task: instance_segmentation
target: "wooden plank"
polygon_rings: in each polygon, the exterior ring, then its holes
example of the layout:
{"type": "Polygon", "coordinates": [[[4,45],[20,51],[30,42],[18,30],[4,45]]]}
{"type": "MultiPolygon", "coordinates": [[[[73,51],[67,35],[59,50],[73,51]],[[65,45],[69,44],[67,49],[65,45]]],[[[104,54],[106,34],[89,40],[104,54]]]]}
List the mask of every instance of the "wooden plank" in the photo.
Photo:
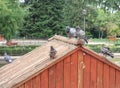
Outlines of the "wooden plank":
{"type": "Polygon", "coordinates": [[[105,64],[104,65],[104,69],[103,74],[104,72],[103,77],[103,88],[109,88],[109,84],[110,86],[109,81],[109,65],[105,64]]]}
{"type": "Polygon", "coordinates": [[[64,74],[63,76],[64,72],[63,74],[63,61],[60,61],[60,62],[56,64],[56,88],[63,88],[63,84],[64,82],[63,78],[64,74]]]}
{"type": "Polygon", "coordinates": [[[41,73],[41,88],[48,88],[48,69],[47,69],[41,73]]]}
{"type": "Polygon", "coordinates": [[[103,88],[103,63],[102,62],[98,60],[97,63],[97,88],[103,88]]]}
{"type": "Polygon", "coordinates": [[[50,41],[54,39],[65,42],[66,43],[75,44],[75,45],[79,44],[83,44],[83,43],[80,39],[79,42],[77,42],[79,41],[73,38],[69,38],[57,35],[53,36],[52,38],[48,39],[50,41]]]}
{"type": "Polygon", "coordinates": [[[90,72],[91,76],[91,79],[90,88],[96,88],[96,59],[92,57],[91,58],[91,74],[90,72]]]}
{"type": "Polygon", "coordinates": [[[80,49],[78,52],[78,88],[83,88],[83,71],[84,67],[83,69],[84,65],[83,58],[83,53],[80,49]]]}
{"type": "MultiPolygon", "coordinates": [[[[2,77],[2,76],[0,76],[0,78],[3,77],[2,78],[1,82],[3,79],[3,82],[5,77],[6,78],[9,79],[4,82],[2,83],[6,83],[2,85],[6,85],[5,84],[7,85],[5,87],[7,88],[7,86],[11,87],[19,83],[24,80],[27,81],[26,78],[28,78],[32,75],[36,73],[41,70],[45,69],[49,66],[44,65],[46,64],[42,63],[44,60],[44,62],[48,62],[49,63],[46,65],[49,65],[54,64],[51,62],[55,61],[53,62],[57,62],[59,58],[62,58],[60,57],[64,56],[70,52],[77,48],[78,47],[73,45],[60,41],[56,40],[54,41],[48,42],[48,43],[41,47],[36,49],[33,51],[29,53],[21,58],[23,60],[18,59],[20,60],[14,61],[16,62],[14,63],[13,64],[12,62],[13,66],[10,65],[10,67],[13,71],[12,67],[13,68],[15,67],[14,72],[10,72],[11,75],[7,74],[8,72],[9,74],[9,71],[5,70],[7,71],[3,74],[0,75],[4,75],[6,75],[2,77]],[[47,55],[49,52],[49,48],[51,45],[55,45],[55,48],[59,51],[61,51],[57,54],[56,59],[57,60],[49,60],[49,55],[47,55]],[[15,65],[14,67],[15,64],[16,63],[18,63],[19,61],[19,67],[18,65],[16,69],[15,65]],[[22,62],[26,62],[22,64],[20,62],[22,61],[22,62]],[[36,69],[33,70],[34,66],[36,69]],[[29,60],[27,59],[28,57],[29,59],[29,60]],[[21,68],[22,65],[22,70],[21,68]],[[12,77],[10,76],[12,75],[12,77]],[[17,74],[14,74],[15,73],[17,74]],[[28,73],[30,74],[27,74],[28,73]],[[8,83],[9,82],[11,83],[8,83]]],[[[1,70],[0,72],[2,72],[1,70]]]]}
{"type": "Polygon", "coordinates": [[[33,80],[32,84],[33,82],[33,88],[40,88],[40,74],[39,74],[32,79],[33,80]]]}
{"type": "Polygon", "coordinates": [[[71,64],[70,60],[70,56],[64,59],[64,88],[70,88],[70,82],[71,84],[70,79],[70,62],[71,64]]]}
{"type": "Polygon", "coordinates": [[[116,88],[120,88],[120,73],[117,69],[116,72],[116,88]]]}
{"type": "Polygon", "coordinates": [[[22,85],[17,88],[25,88],[25,85],[23,83],[22,85]]]}
{"type": "Polygon", "coordinates": [[[55,81],[55,73],[56,75],[55,71],[56,65],[53,65],[53,66],[49,68],[49,88],[55,88],[55,84],[56,86],[55,81]]]}
{"type": "Polygon", "coordinates": [[[77,57],[78,58],[77,52],[76,52],[72,54],[71,57],[71,88],[78,88],[78,82],[77,81],[78,75],[77,71],[78,73],[78,68],[77,64],[79,63],[77,63],[78,61],[77,57]]]}
{"type": "Polygon", "coordinates": [[[84,85],[84,88],[90,88],[90,60],[91,62],[90,57],[89,55],[85,55],[84,60],[85,66],[84,73],[83,77],[84,75],[83,79],[84,83],[83,81],[84,85]]]}
{"type": "Polygon", "coordinates": [[[115,88],[115,68],[110,67],[110,88],[115,88]]]}
{"type": "Polygon", "coordinates": [[[99,60],[111,66],[112,67],[113,67],[119,70],[120,72],[120,67],[114,63],[106,59],[105,57],[101,56],[97,53],[92,51],[92,50],[86,48],[86,47],[83,46],[79,48],[81,49],[81,50],[94,57],[98,60],[99,60]]]}
{"type": "Polygon", "coordinates": [[[26,82],[25,83],[25,88],[32,88],[32,79],[31,79],[26,82]]]}

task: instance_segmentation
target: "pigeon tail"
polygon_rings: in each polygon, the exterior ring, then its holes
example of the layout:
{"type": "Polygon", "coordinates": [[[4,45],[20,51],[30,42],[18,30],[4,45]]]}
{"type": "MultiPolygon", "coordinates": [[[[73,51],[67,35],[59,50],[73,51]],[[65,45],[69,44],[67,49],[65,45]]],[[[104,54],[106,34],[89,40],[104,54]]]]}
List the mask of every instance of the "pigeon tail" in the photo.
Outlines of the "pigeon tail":
{"type": "Polygon", "coordinates": [[[86,38],[85,37],[84,39],[87,44],[88,42],[86,38]]]}
{"type": "Polygon", "coordinates": [[[112,58],[114,58],[114,55],[112,53],[108,53],[106,54],[112,58]]]}

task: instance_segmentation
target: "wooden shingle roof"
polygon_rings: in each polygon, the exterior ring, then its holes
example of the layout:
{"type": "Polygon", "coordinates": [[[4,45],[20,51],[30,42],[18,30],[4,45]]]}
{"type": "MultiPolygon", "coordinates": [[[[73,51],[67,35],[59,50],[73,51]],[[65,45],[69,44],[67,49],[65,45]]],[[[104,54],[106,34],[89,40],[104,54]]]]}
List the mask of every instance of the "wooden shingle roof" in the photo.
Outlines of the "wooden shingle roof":
{"type": "Polygon", "coordinates": [[[10,88],[14,86],[20,82],[27,79],[29,77],[37,73],[38,72],[39,72],[46,68],[45,67],[49,65],[60,58],[77,48],[79,46],[75,46],[81,42],[77,43],[79,42],[75,39],[71,39],[64,37],[56,35],[55,36],[49,39],[47,43],[39,47],[38,47],[32,51],[24,55],[11,63],[0,68],[0,88],[10,88]],[[57,51],[56,58],[52,60],[49,57],[50,46],[53,46],[57,51]]]}

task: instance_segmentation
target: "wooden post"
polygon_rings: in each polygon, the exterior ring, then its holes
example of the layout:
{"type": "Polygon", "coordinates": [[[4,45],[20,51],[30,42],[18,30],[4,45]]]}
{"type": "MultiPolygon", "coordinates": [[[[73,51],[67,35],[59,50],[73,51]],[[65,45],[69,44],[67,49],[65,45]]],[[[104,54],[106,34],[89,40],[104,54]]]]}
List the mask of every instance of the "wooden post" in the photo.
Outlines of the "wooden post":
{"type": "Polygon", "coordinates": [[[84,67],[83,56],[83,52],[79,50],[78,53],[78,88],[83,88],[83,71],[84,67]]]}

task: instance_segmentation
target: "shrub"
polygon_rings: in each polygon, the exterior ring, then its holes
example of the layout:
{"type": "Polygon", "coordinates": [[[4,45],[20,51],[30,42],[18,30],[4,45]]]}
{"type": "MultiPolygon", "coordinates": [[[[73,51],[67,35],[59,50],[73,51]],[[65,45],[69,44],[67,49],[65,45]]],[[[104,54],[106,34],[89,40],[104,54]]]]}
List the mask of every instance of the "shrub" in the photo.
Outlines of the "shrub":
{"type": "Polygon", "coordinates": [[[18,56],[23,55],[31,51],[38,46],[10,46],[8,47],[4,46],[0,46],[0,54],[3,55],[4,55],[5,51],[6,52],[10,55],[14,56],[18,56]]]}
{"type": "MultiPolygon", "coordinates": [[[[98,53],[100,53],[100,48],[103,46],[101,44],[97,45],[87,45],[85,46],[92,50],[98,53]]],[[[120,53],[120,46],[111,45],[113,46],[109,46],[112,52],[115,53],[120,53]]]]}

